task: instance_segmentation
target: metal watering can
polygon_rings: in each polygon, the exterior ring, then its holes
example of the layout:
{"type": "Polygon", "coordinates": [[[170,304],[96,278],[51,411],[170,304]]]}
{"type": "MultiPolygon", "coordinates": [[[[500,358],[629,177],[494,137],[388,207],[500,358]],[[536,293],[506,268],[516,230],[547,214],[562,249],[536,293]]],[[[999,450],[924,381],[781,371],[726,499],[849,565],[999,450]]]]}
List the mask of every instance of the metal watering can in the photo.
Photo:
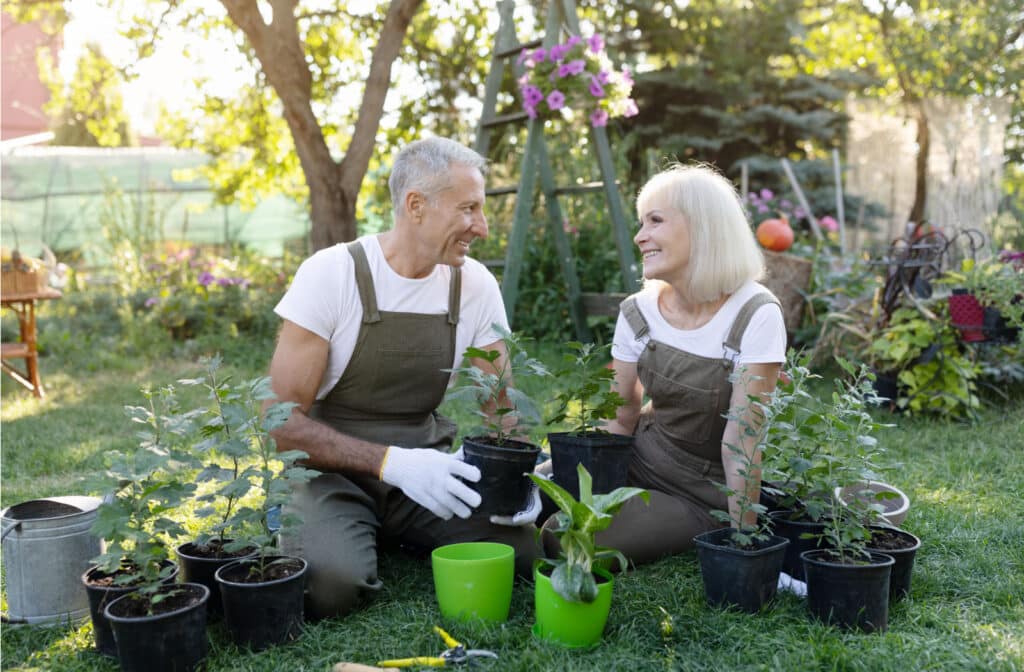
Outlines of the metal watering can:
{"type": "Polygon", "coordinates": [[[78,619],[89,616],[88,597],[79,579],[92,559],[101,553],[101,541],[90,533],[101,498],[85,496],[65,496],[26,501],[1,511],[3,565],[5,574],[8,610],[3,621],[11,623],[44,623],[78,619]]]}

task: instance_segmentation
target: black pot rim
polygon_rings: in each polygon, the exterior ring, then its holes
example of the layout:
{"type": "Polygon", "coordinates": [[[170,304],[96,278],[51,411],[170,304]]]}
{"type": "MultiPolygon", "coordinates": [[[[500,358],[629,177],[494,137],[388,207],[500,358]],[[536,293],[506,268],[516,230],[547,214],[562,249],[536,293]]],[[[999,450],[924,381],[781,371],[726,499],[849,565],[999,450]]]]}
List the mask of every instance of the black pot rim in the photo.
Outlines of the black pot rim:
{"type": "Polygon", "coordinates": [[[782,549],[790,543],[789,539],[774,534],[770,535],[769,544],[763,547],[748,550],[717,543],[710,539],[731,531],[731,528],[719,528],[696,535],[693,539],[697,546],[723,553],[746,557],[754,557],[771,553],[782,549]]]}
{"type": "Polygon", "coordinates": [[[915,535],[899,527],[888,525],[871,525],[869,529],[880,529],[897,533],[901,536],[910,538],[915,542],[913,546],[905,548],[895,549],[877,549],[870,546],[870,541],[866,548],[870,551],[877,551],[881,553],[890,555],[895,554],[903,554],[916,551],[921,547],[921,540],[915,535]]]}
{"type": "Polygon", "coordinates": [[[168,619],[193,609],[204,606],[210,595],[210,591],[207,586],[197,583],[179,583],[161,587],[160,590],[186,588],[190,590],[200,589],[201,595],[199,602],[179,608],[173,611],[159,614],[137,617],[121,616],[111,613],[111,607],[127,599],[133,599],[133,595],[125,594],[107,604],[103,612],[105,617],[111,622],[124,623],[142,623],[159,621],[168,619]]]}
{"type": "MultiPolygon", "coordinates": [[[[135,591],[139,586],[102,586],[91,583],[89,575],[99,570],[97,565],[91,564],[83,573],[80,578],[81,582],[85,585],[87,589],[100,591],[113,592],[121,592],[126,593],[135,591]]],[[[175,578],[180,572],[180,565],[172,560],[168,559],[161,562],[172,565],[176,568],[169,578],[175,578]]]]}
{"type": "Polygon", "coordinates": [[[633,448],[635,438],[631,435],[624,435],[607,432],[587,432],[578,434],[570,432],[549,432],[546,435],[550,446],[553,437],[556,441],[568,439],[572,441],[579,441],[594,442],[599,444],[603,447],[616,448],[633,448]]]}
{"type": "Polygon", "coordinates": [[[308,562],[303,558],[298,556],[284,555],[268,556],[268,560],[278,560],[283,559],[296,560],[302,562],[302,568],[294,574],[281,578],[269,581],[253,582],[237,582],[222,578],[222,572],[226,572],[235,566],[253,562],[256,558],[250,557],[237,559],[219,568],[215,573],[214,577],[217,582],[223,584],[236,587],[246,587],[275,585],[288,582],[304,575],[308,569],[308,562]]]}
{"type": "Polygon", "coordinates": [[[799,555],[803,561],[812,563],[818,565],[842,570],[847,569],[854,570],[862,568],[875,568],[891,566],[895,564],[895,559],[889,554],[878,551],[869,550],[871,560],[864,564],[849,564],[834,562],[827,560],[820,559],[818,556],[830,553],[831,549],[811,549],[813,550],[804,551],[799,555]]]}
{"type": "Polygon", "coordinates": [[[499,446],[492,443],[490,437],[480,436],[465,437],[463,440],[464,450],[466,441],[499,453],[505,453],[519,455],[532,453],[535,456],[540,453],[540,447],[533,443],[511,439],[506,440],[505,444],[514,444],[522,447],[513,447],[499,446]]]}
{"type": "Polygon", "coordinates": [[[183,550],[186,546],[195,546],[196,544],[194,540],[180,544],[175,549],[176,556],[188,558],[190,561],[198,563],[222,563],[227,560],[234,561],[249,558],[255,556],[258,552],[258,548],[252,546],[250,552],[244,555],[238,556],[233,556],[230,558],[212,558],[204,556],[193,555],[183,550]]]}

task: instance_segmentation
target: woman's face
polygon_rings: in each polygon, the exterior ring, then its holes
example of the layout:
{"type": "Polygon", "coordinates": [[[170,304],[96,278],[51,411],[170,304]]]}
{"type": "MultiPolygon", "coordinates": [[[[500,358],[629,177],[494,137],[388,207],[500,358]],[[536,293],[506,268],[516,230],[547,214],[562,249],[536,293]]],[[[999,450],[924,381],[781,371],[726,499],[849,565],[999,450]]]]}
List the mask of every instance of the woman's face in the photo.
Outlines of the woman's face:
{"type": "Polygon", "coordinates": [[[690,228],[688,220],[684,214],[670,205],[669,199],[655,192],[643,200],[638,209],[640,229],[633,238],[641,253],[643,261],[643,275],[645,279],[662,280],[671,284],[681,281],[685,276],[691,253],[690,228]]]}

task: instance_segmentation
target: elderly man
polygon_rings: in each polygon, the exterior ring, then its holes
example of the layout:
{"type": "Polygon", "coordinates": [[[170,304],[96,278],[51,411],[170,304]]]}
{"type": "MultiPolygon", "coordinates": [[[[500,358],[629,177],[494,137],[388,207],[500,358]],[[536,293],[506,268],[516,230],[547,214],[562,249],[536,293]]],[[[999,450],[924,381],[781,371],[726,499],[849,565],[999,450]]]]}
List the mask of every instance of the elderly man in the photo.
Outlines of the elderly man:
{"type": "Polygon", "coordinates": [[[282,538],[283,550],[310,562],[307,611],[314,618],[344,614],[382,585],[377,575],[378,544],[401,544],[425,550],[453,542],[488,540],[508,543],[516,549],[517,572],[526,575],[536,554],[533,523],[539,512],[539,499],[525,512],[510,518],[471,516],[481,497],[469,486],[480,479],[480,471],[450,452],[457,427],[437,412],[451,375],[443,370],[460,364],[468,346],[507,353],[493,325],[508,326],[497,281],[483,265],[467,256],[473,241],[489,233],[484,212],[484,159],[471,149],[448,139],[430,138],[408,144],[395,159],[389,183],[394,213],[393,229],[317,252],[301,265],[290,288],[275,310],[284,321],[269,370],[278,399],[299,404],[286,424],[274,434],[280,450],[299,449],[309,454],[308,465],[324,473],[296,491],[290,509],[302,516],[303,524],[282,538]]]}

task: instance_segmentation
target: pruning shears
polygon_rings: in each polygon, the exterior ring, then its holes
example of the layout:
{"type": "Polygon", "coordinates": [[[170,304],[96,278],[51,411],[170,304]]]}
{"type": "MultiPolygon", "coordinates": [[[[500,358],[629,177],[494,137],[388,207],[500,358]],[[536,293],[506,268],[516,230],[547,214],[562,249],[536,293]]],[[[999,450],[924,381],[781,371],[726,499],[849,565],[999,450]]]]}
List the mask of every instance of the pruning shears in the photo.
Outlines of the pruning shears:
{"type": "Polygon", "coordinates": [[[451,665],[460,665],[466,663],[471,663],[478,658],[498,659],[498,655],[492,651],[480,649],[468,649],[462,644],[438,626],[434,626],[434,631],[438,633],[448,648],[436,656],[426,656],[380,661],[376,664],[383,668],[397,668],[415,666],[440,667],[451,665]]]}

